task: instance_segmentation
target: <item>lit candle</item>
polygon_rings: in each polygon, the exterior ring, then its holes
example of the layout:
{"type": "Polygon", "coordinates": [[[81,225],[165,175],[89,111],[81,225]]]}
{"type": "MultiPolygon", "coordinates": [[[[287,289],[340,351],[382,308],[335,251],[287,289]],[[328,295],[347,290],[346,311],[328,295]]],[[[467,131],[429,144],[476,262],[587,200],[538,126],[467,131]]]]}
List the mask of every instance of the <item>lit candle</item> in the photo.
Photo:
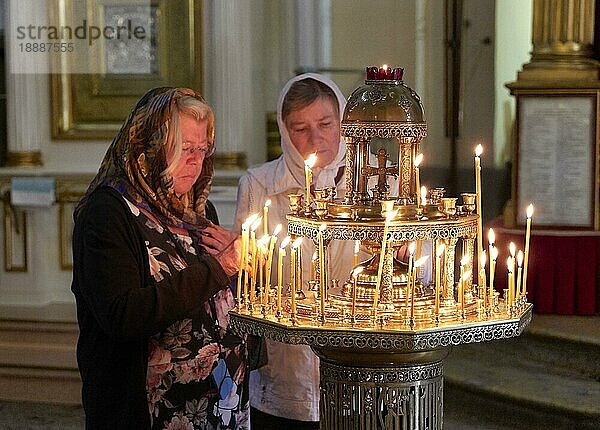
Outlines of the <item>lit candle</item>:
{"type": "Polygon", "coordinates": [[[523,276],[523,295],[527,301],[527,281],[528,269],[529,251],[531,228],[531,222],[534,209],[533,205],[531,203],[527,208],[526,212],[527,218],[526,230],[525,245],[524,261],[523,276]]]}
{"type": "Polygon", "coordinates": [[[517,263],[518,267],[517,272],[517,283],[516,288],[517,300],[519,300],[520,299],[522,294],[521,290],[522,276],[522,268],[524,256],[522,251],[520,249],[517,255],[517,263]]]}
{"type": "Polygon", "coordinates": [[[289,236],[286,236],[280,245],[278,252],[278,269],[277,292],[277,312],[281,313],[282,308],[281,303],[283,283],[283,259],[286,255],[285,249],[291,240],[289,236]]]}
{"type": "Polygon", "coordinates": [[[424,256],[415,261],[413,271],[412,277],[411,294],[411,299],[410,318],[411,322],[414,322],[414,301],[416,284],[417,272],[420,266],[424,264],[429,257],[428,256],[424,256]]]}
{"type": "Polygon", "coordinates": [[[417,206],[421,206],[420,199],[420,174],[419,167],[423,159],[423,154],[421,153],[416,156],[414,163],[415,169],[415,173],[416,189],[415,187],[417,198],[417,206]]]}
{"type": "Polygon", "coordinates": [[[325,313],[325,292],[326,288],[325,281],[325,275],[324,252],[324,242],[323,233],[328,225],[324,223],[320,225],[317,235],[318,243],[319,265],[319,276],[320,306],[321,316],[324,317],[325,313]]]}
{"type": "Polygon", "coordinates": [[[483,250],[479,258],[479,290],[482,294],[482,297],[480,294],[480,298],[483,299],[483,303],[486,304],[487,302],[487,295],[486,278],[485,265],[486,267],[487,257],[486,252],[487,251],[483,250]]]}
{"type": "Polygon", "coordinates": [[[318,258],[318,252],[319,251],[315,250],[312,256],[310,266],[310,281],[316,281],[316,266],[318,258]]]}
{"type": "Polygon", "coordinates": [[[267,253],[267,248],[269,240],[269,236],[264,234],[257,243],[258,261],[258,283],[260,299],[260,304],[265,304],[266,283],[266,279],[263,280],[265,257],[267,253]]]}
{"type": "Polygon", "coordinates": [[[425,186],[421,186],[420,190],[421,198],[420,202],[423,207],[427,204],[427,189],[425,186]]]}
{"type": "Polygon", "coordinates": [[[312,168],[317,160],[316,153],[312,153],[306,161],[305,159],[305,170],[306,192],[306,207],[308,211],[310,204],[310,189],[312,181],[312,168]]]}
{"type": "Polygon", "coordinates": [[[241,305],[241,299],[242,281],[243,273],[245,269],[244,263],[245,261],[245,256],[247,245],[248,237],[248,227],[245,221],[242,225],[242,239],[241,244],[240,265],[238,273],[237,286],[237,303],[238,309],[241,305]]]}
{"type": "Polygon", "coordinates": [[[441,258],[444,253],[445,249],[445,244],[442,243],[440,247],[439,245],[436,250],[435,271],[435,313],[437,317],[439,314],[440,289],[441,285],[441,258]]]}
{"type": "Polygon", "coordinates": [[[483,149],[481,144],[478,144],[475,150],[475,171],[476,193],[476,209],[478,217],[477,226],[477,255],[480,256],[483,250],[482,231],[482,212],[481,199],[482,195],[481,172],[481,168],[480,157],[482,153],[483,149]]]}
{"type": "Polygon", "coordinates": [[[377,308],[378,304],[379,296],[381,290],[381,286],[384,264],[387,242],[387,237],[389,225],[391,221],[396,215],[398,211],[396,210],[386,212],[386,219],[384,225],[381,250],[380,255],[377,280],[376,283],[376,287],[374,297],[374,308],[377,308]]]}
{"type": "Polygon", "coordinates": [[[408,310],[409,300],[409,291],[411,287],[412,278],[413,264],[414,255],[416,247],[416,242],[411,242],[408,247],[409,255],[409,259],[407,277],[407,287],[405,297],[405,306],[408,310]]]}
{"type": "Polygon", "coordinates": [[[505,297],[505,301],[506,311],[509,312],[512,305],[512,293],[514,289],[514,285],[513,264],[513,260],[512,256],[507,258],[508,280],[508,297],[505,297]]]}
{"type": "Polygon", "coordinates": [[[357,267],[359,262],[359,257],[358,257],[360,246],[360,240],[355,240],[354,247],[353,263],[353,267],[357,267]]]}
{"type": "Polygon", "coordinates": [[[263,234],[268,234],[268,215],[269,207],[271,204],[271,200],[267,199],[263,207],[263,234]]]}
{"type": "Polygon", "coordinates": [[[356,316],[356,307],[357,293],[358,283],[357,279],[359,274],[364,270],[364,266],[359,266],[354,269],[352,274],[353,280],[352,300],[351,313],[352,317],[355,318],[356,316]]]}
{"type": "Polygon", "coordinates": [[[254,298],[254,285],[256,282],[257,260],[257,246],[256,235],[255,231],[261,223],[262,218],[260,217],[255,220],[251,226],[250,231],[250,245],[252,260],[251,274],[249,284],[251,285],[246,284],[244,292],[246,299],[252,305],[254,298]]]}
{"type": "Polygon", "coordinates": [[[294,316],[296,313],[296,288],[297,290],[296,281],[296,270],[298,269],[296,265],[297,263],[297,253],[302,241],[302,237],[298,237],[292,244],[291,251],[291,259],[292,275],[292,279],[290,293],[291,308],[291,312],[294,316]]]}
{"type": "Polygon", "coordinates": [[[510,242],[509,247],[510,256],[511,260],[511,271],[513,274],[512,282],[512,286],[510,285],[509,284],[510,301],[511,305],[514,305],[515,301],[516,294],[515,287],[515,277],[514,279],[515,272],[516,250],[516,246],[514,242],[510,242]]]}
{"type": "Polygon", "coordinates": [[[275,243],[276,243],[278,234],[282,231],[282,224],[277,224],[274,230],[273,234],[270,238],[266,264],[265,289],[265,296],[262,304],[267,304],[268,300],[268,296],[270,291],[270,287],[272,267],[272,263],[275,243]]]}
{"type": "Polygon", "coordinates": [[[462,316],[465,317],[465,304],[464,285],[465,277],[464,266],[468,263],[469,259],[469,255],[463,255],[463,256],[460,262],[460,272],[458,297],[459,301],[460,299],[462,316]]]}
{"type": "MultiPolygon", "coordinates": [[[[242,265],[244,270],[243,275],[243,287],[238,290],[244,289],[244,301],[248,301],[248,277],[249,275],[248,270],[249,256],[251,252],[250,245],[249,241],[250,229],[258,217],[257,213],[251,215],[246,219],[244,223],[246,225],[245,238],[242,234],[242,245],[245,241],[245,246],[244,251],[242,254],[242,265]]],[[[238,298],[241,299],[239,291],[238,292],[238,298]]]]}
{"type": "Polygon", "coordinates": [[[496,247],[492,246],[491,245],[490,252],[490,289],[489,287],[490,294],[489,299],[490,303],[490,307],[493,303],[494,293],[494,280],[495,274],[496,260],[498,256],[498,251],[496,247]]]}
{"type": "MultiPolygon", "coordinates": [[[[492,272],[492,268],[493,252],[495,240],[495,235],[494,231],[491,227],[488,231],[488,245],[490,260],[490,299],[492,299],[493,295],[493,286],[494,276],[492,272]]],[[[497,251],[496,254],[497,256],[497,251]]]]}

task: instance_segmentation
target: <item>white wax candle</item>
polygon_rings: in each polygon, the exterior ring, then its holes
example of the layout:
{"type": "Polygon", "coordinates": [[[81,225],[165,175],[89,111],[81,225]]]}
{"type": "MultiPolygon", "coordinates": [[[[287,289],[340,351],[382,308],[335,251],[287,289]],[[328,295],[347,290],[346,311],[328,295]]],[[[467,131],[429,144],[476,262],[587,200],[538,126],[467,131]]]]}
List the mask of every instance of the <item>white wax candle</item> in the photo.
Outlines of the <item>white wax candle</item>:
{"type": "Polygon", "coordinates": [[[482,144],[478,144],[475,150],[475,169],[476,191],[476,208],[478,217],[477,226],[477,255],[479,259],[483,250],[482,231],[482,206],[481,202],[482,198],[481,170],[480,156],[483,150],[482,144]]]}
{"type": "Polygon", "coordinates": [[[533,204],[530,204],[527,209],[526,215],[527,215],[526,233],[525,242],[524,267],[523,270],[523,293],[526,300],[527,296],[527,284],[528,268],[529,252],[531,229],[531,225],[532,217],[534,210],[533,204]]]}

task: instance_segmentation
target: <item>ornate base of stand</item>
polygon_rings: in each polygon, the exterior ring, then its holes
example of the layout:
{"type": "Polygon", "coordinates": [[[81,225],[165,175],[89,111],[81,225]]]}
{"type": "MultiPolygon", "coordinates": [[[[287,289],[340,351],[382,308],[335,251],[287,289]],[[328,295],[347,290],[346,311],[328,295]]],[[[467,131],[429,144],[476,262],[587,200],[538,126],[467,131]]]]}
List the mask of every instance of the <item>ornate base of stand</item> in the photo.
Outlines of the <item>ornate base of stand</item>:
{"type": "Polygon", "coordinates": [[[442,360],[449,354],[447,348],[421,353],[352,353],[340,354],[339,351],[312,348],[320,358],[320,385],[321,389],[320,410],[321,430],[351,429],[356,430],[389,429],[416,430],[420,429],[441,430],[443,423],[443,371],[442,360]]]}
{"type": "Polygon", "coordinates": [[[309,345],[320,358],[321,386],[320,420],[322,430],[352,429],[363,430],[441,430],[443,425],[443,361],[452,346],[510,338],[520,335],[532,318],[532,305],[527,303],[514,315],[497,316],[482,320],[470,317],[462,322],[443,322],[438,325],[412,329],[398,328],[349,327],[340,322],[326,320],[324,325],[315,322],[311,325],[289,323],[289,317],[285,316],[279,322],[271,314],[264,317],[248,315],[247,311],[230,311],[230,326],[233,330],[265,337],[279,342],[309,345]]]}

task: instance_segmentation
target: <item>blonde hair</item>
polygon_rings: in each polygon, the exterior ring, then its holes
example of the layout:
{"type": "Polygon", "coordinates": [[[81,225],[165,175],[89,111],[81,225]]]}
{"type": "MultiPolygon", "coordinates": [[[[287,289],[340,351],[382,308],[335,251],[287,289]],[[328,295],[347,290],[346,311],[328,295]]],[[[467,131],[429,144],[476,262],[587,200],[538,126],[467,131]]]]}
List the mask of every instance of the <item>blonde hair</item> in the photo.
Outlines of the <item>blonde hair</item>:
{"type": "Polygon", "coordinates": [[[180,122],[180,117],[183,115],[191,116],[200,122],[207,121],[207,137],[210,148],[214,148],[214,114],[212,108],[206,103],[194,97],[186,95],[177,100],[173,110],[171,119],[169,121],[165,149],[165,154],[173,154],[173,159],[165,170],[165,174],[170,174],[181,157],[182,151],[182,138],[180,122]]]}

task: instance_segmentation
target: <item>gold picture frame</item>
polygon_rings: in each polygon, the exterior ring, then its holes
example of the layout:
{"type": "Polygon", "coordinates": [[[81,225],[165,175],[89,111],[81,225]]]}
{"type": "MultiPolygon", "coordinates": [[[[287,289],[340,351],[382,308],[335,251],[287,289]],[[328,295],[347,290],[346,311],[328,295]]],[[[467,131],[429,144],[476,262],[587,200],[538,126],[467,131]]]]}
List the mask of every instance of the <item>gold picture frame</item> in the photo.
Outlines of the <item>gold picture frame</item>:
{"type": "Polygon", "coordinates": [[[69,271],[73,269],[72,239],[74,226],[73,213],[79,201],[84,195],[80,193],[69,193],[62,196],[59,202],[58,230],[59,232],[59,251],[60,269],[64,271],[69,271]]]}
{"type": "Polygon", "coordinates": [[[3,204],[4,249],[4,268],[5,272],[27,272],[28,266],[27,216],[26,212],[21,210],[17,211],[10,206],[10,193],[6,192],[2,198],[3,204]]]}
{"type": "Polygon", "coordinates": [[[129,73],[126,68],[127,62],[119,63],[125,66],[117,73],[111,73],[109,62],[104,60],[109,54],[110,45],[101,38],[99,42],[87,40],[88,46],[75,45],[74,51],[80,50],[84,60],[78,60],[73,51],[62,53],[51,77],[52,138],[56,140],[66,139],[89,140],[113,139],[135,102],[149,89],[162,86],[188,87],[200,91],[202,87],[201,22],[201,0],[88,0],[84,2],[73,0],[55,0],[53,20],[61,25],[75,27],[82,22],[105,29],[105,11],[110,8],[149,6],[152,14],[152,28],[156,30],[150,42],[155,53],[148,73],[129,73]],[[83,61],[88,62],[93,73],[80,73],[76,69],[83,61]]]}

